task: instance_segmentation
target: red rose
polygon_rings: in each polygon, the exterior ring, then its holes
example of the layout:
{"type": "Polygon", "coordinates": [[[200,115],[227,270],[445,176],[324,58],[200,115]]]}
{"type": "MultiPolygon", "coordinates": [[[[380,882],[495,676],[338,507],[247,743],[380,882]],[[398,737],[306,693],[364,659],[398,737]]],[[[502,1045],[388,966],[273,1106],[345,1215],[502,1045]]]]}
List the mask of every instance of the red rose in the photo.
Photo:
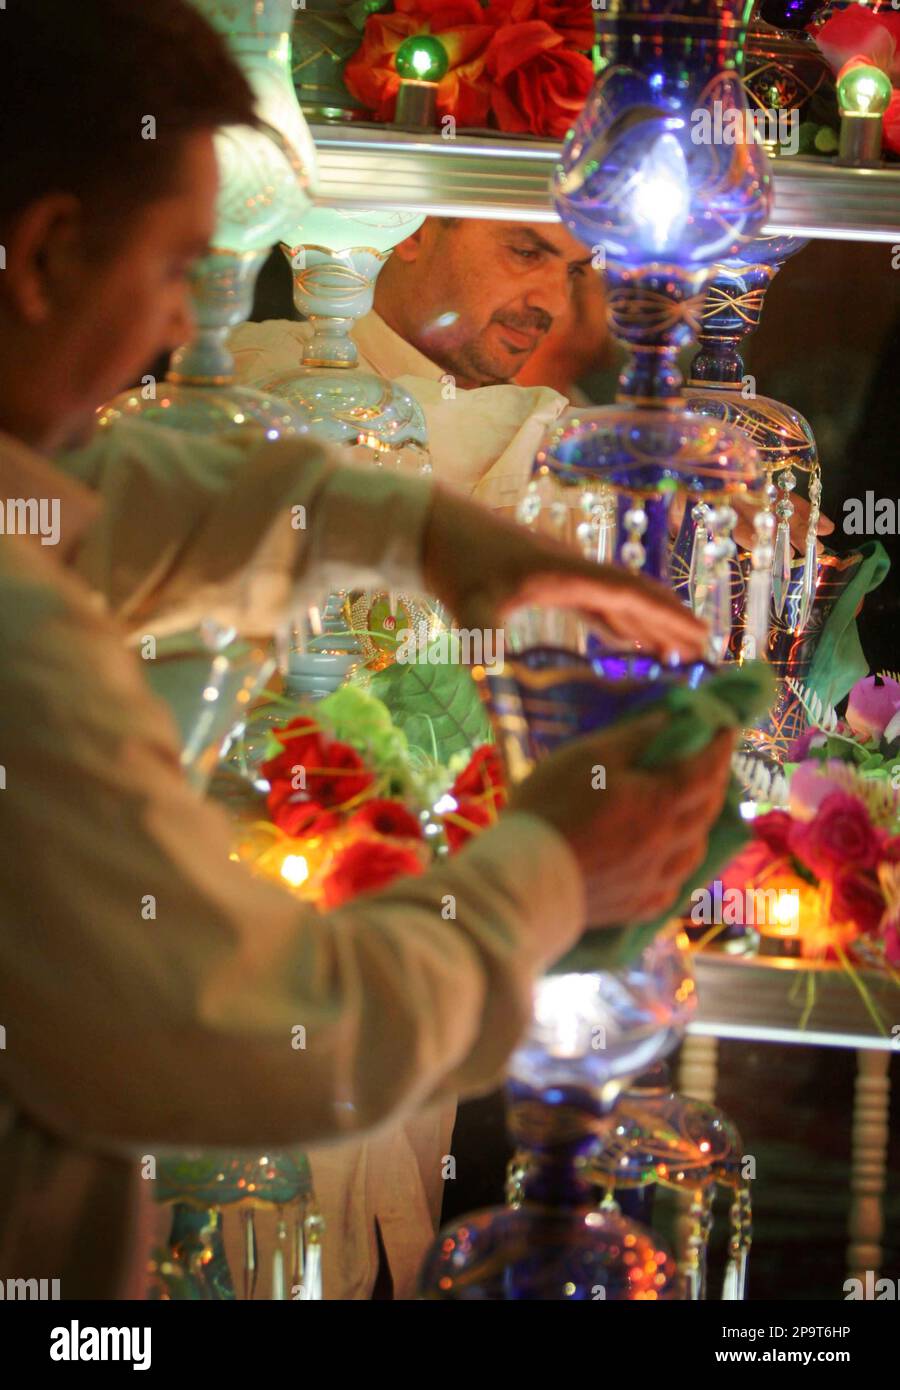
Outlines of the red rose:
{"type": "Polygon", "coordinates": [[[744,890],[750,887],[760,886],[764,874],[774,863],[775,857],[768,845],[760,840],[751,840],[737,855],[732,858],[719,875],[723,890],[730,889],[744,890]]]}
{"type": "Polygon", "coordinates": [[[835,73],[839,72],[850,59],[857,56],[889,73],[894,62],[897,39],[880,15],[876,15],[857,4],[835,14],[821,27],[812,26],[816,42],[835,73]]]}
{"type": "Polygon", "coordinates": [[[389,838],[409,839],[422,837],[422,828],[418,819],[399,802],[389,799],[374,799],[367,802],[349,818],[348,826],[357,826],[374,831],[380,835],[389,838]]]}
{"type": "Polygon", "coordinates": [[[822,802],[814,818],[807,823],[793,822],[790,835],[790,850],[820,878],[831,878],[836,870],[845,868],[863,871],[874,868],[880,856],[881,842],[862,802],[857,798],[842,792],[832,792],[822,802]]]}
{"type": "Polygon", "coordinates": [[[559,34],[571,47],[581,50],[591,50],[595,36],[594,14],[590,0],[492,0],[487,11],[488,17],[498,24],[519,23],[530,20],[542,20],[559,34]]]}
{"type": "Polygon", "coordinates": [[[900,90],[894,89],[888,107],[883,117],[883,141],[885,148],[896,154],[900,155],[900,90]]]}
{"type": "Polygon", "coordinates": [[[890,922],[885,931],[884,937],[886,960],[893,965],[900,965],[900,926],[895,918],[890,922]]]}
{"type": "Polygon", "coordinates": [[[884,897],[872,879],[863,876],[849,868],[841,868],[835,875],[832,887],[831,918],[836,923],[853,922],[862,933],[873,934],[877,932],[885,909],[884,897]]]}
{"type": "Polygon", "coordinates": [[[340,816],[332,811],[326,810],[316,804],[287,798],[273,801],[271,792],[267,803],[270,816],[274,824],[290,837],[297,838],[322,835],[336,828],[340,823],[340,816]]]}
{"type": "Polygon", "coordinates": [[[900,863],[900,836],[885,839],[882,843],[879,854],[879,862],[900,863]]]}
{"type": "Polygon", "coordinates": [[[790,837],[793,821],[790,815],[780,810],[774,810],[753,819],[751,826],[753,836],[767,846],[775,858],[790,856],[790,837]]]}
{"type": "Polygon", "coordinates": [[[489,803],[479,800],[462,798],[457,800],[457,811],[446,814],[443,819],[445,833],[450,852],[455,853],[464,846],[473,835],[495,823],[496,816],[489,803]]]}
{"type": "Polygon", "coordinates": [[[456,799],[465,798],[488,797],[494,805],[503,806],[507,800],[502,761],[495,745],[485,744],[476,749],[466,767],[457,777],[452,786],[451,793],[456,799]]]}
{"type": "Polygon", "coordinates": [[[582,110],[593,82],[593,66],[589,58],[567,47],[562,37],[541,19],[524,23],[504,25],[497,30],[488,48],[485,60],[486,73],[492,79],[491,104],[494,115],[501,130],[563,139],[582,110]]]}
{"type": "Polygon", "coordinates": [[[464,0],[455,4],[427,4],[427,0],[418,0],[417,4],[400,2],[396,9],[400,12],[385,16],[370,16],[366,23],[362,45],[346,64],[343,77],[349,90],[379,121],[390,122],[394,118],[401,79],[396,70],[396,52],[408,36],[429,32],[438,37],[446,50],[449,62],[448,72],[438,85],[437,106],[439,116],[451,115],[462,125],[477,126],[486,124],[489,110],[489,89],[484,73],[485,53],[493,31],[483,20],[483,12],[476,0],[464,0]]]}
{"type": "Polygon", "coordinates": [[[324,904],[327,909],[333,909],[361,895],[381,889],[399,877],[423,874],[423,865],[416,852],[389,841],[379,840],[359,840],[346,847],[336,855],[330,870],[322,885],[324,904]]]}

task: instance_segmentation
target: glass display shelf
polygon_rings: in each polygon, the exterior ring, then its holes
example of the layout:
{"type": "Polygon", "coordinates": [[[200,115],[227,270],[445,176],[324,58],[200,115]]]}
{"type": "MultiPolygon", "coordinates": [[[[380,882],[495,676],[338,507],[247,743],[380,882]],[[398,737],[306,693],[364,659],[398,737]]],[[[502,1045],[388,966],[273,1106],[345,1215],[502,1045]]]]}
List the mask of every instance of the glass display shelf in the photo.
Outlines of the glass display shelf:
{"type": "Polygon", "coordinates": [[[877,1026],[852,978],[840,965],[782,958],[726,956],[717,952],[699,951],[692,953],[699,1004],[687,1032],[696,1036],[900,1052],[900,985],[872,971],[859,971],[859,977],[882,1021],[883,1033],[877,1026]],[[805,1027],[800,1025],[811,994],[812,1002],[805,1027]]]}
{"type": "MultiPolygon", "coordinates": [[[[517,137],[461,133],[449,140],[439,133],[415,134],[388,126],[357,123],[342,126],[320,123],[311,126],[319,158],[319,203],[340,208],[383,208],[424,211],[430,214],[538,222],[556,220],[548,185],[562,147],[557,143],[517,137]]],[[[774,213],[766,231],[811,238],[900,242],[900,165],[853,169],[824,159],[794,157],[772,160],[776,192],[774,213]]]]}

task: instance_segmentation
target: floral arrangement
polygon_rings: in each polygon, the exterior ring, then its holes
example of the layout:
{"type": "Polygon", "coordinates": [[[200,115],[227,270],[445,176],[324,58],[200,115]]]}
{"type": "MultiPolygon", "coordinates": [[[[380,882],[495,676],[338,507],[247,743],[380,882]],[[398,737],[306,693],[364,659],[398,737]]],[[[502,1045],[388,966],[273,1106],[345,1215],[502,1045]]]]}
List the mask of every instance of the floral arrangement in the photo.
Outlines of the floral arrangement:
{"type": "Polygon", "coordinates": [[[422,874],[437,857],[458,851],[474,834],[494,823],[506,799],[499,754],[493,745],[482,744],[471,755],[457,754],[446,767],[413,750],[380,699],[349,684],[322,700],[308,704],[281,726],[271,729],[269,755],[258,769],[268,785],[266,800],[269,820],[256,823],[242,839],[235,853],[259,872],[282,880],[301,897],[327,910],[384,887],[399,877],[422,874]]]}
{"type": "Polygon", "coordinates": [[[852,67],[862,64],[878,67],[890,77],[894,90],[889,106],[883,117],[883,133],[884,149],[900,156],[900,24],[900,10],[884,8],[877,13],[858,3],[831,14],[823,23],[814,21],[807,27],[839,80],[852,67]]]}
{"type": "MultiPolygon", "coordinates": [[[[867,998],[851,962],[878,968],[892,976],[900,961],[900,682],[888,673],[859,680],[852,690],[842,719],[801,688],[797,690],[812,720],[808,731],[790,746],[783,778],[768,783],[779,788],[784,804],[755,815],[750,822],[751,840],[721,874],[722,895],[737,907],[725,925],[756,925],[764,936],[791,938],[803,957],[838,960],[850,972],[867,998]],[[764,893],[770,910],[764,926],[759,916],[759,893],[764,893]]],[[[754,795],[765,794],[761,783],[754,795]]]]}
{"type": "Polygon", "coordinates": [[[368,15],[360,48],[345,67],[344,80],[350,93],[380,121],[392,121],[401,80],[396,68],[396,51],[407,38],[425,33],[439,38],[447,54],[449,67],[437,90],[438,116],[451,117],[462,126],[562,139],[583,108],[593,80],[593,65],[587,54],[594,41],[594,13],[590,0],[433,0],[394,0],[393,13],[368,15]]]}

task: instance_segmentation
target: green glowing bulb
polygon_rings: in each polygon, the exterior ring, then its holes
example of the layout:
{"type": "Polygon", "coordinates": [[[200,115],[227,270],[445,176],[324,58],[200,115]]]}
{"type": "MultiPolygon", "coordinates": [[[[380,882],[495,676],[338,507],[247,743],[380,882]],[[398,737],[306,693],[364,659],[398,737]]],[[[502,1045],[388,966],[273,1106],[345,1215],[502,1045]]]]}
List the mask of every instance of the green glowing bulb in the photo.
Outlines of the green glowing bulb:
{"type": "Polygon", "coordinates": [[[891,78],[879,68],[869,65],[860,64],[847,70],[839,80],[837,90],[839,106],[842,114],[869,116],[880,116],[886,111],[891,99],[892,91],[891,78]]]}
{"type": "Polygon", "coordinates": [[[419,35],[408,38],[400,45],[396,55],[396,69],[401,78],[435,83],[439,83],[449,68],[449,59],[445,48],[438,38],[428,35],[419,35]]]}

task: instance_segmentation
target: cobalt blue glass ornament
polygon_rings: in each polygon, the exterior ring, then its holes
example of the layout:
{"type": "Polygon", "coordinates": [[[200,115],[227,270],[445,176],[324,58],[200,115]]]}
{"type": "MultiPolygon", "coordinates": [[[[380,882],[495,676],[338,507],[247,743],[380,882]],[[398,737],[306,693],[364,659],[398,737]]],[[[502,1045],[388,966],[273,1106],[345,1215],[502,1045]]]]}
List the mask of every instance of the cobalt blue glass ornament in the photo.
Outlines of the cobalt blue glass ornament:
{"type": "Polygon", "coordinates": [[[764,149],[755,141],[738,65],[752,4],[745,0],[611,0],[597,16],[598,76],[586,106],[566,144],[554,181],[555,205],[564,224],[587,245],[606,272],[611,329],[630,353],[613,407],[565,412],[536,459],[536,481],[520,512],[520,520],[533,523],[541,509],[540,480],[549,476],[577,491],[584,516],[577,538],[588,555],[669,581],[669,517],[675,495],[695,495],[711,508],[697,582],[698,606],[711,627],[710,656],[721,660],[728,640],[728,565],[735,548],[730,534],[738,518],[730,502],[743,494],[761,495],[765,480],[751,443],[737,431],[685,411],[676,356],[697,333],[705,294],[715,263],[736,253],[761,231],[771,208],[771,188],[764,149]]]}

